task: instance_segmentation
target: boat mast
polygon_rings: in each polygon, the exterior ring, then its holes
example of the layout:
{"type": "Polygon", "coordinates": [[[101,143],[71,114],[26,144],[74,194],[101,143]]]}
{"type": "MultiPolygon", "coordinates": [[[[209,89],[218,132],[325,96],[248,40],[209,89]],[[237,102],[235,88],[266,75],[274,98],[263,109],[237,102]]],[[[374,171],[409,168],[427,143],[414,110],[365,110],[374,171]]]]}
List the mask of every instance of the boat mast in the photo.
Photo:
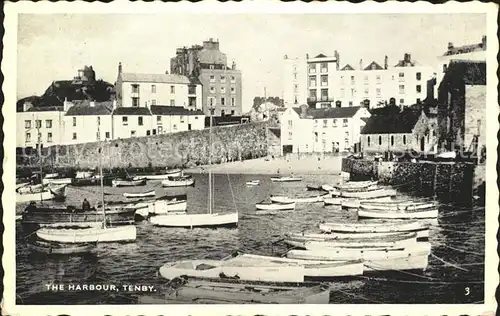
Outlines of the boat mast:
{"type": "Polygon", "coordinates": [[[41,137],[40,130],[41,120],[36,119],[35,122],[37,131],[37,135],[38,153],[39,157],[40,181],[41,188],[40,195],[40,201],[43,205],[43,183],[42,164],[42,156],[41,141],[41,137]],[[38,125],[37,121],[40,121],[40,125],[38,125]]]}
{"type": "Polygon", "coordinates": [[[100,139],[100,126],[98,125],[99,145],[99,172],[100,176],[101,196],[101,201],[103,216],[104,224],[103,222],[104,228],[105,229],[106,227],[106,218],[105,213],[104,194],[103,178],[102,163],[102,153],[103,149],[102,147],[102,143],[100,139]]]}
{"type": "Polygon", "coordinates": [[[209,153],[208,158],[209,162],[208,167],[208,175],[209,191],[208,189],[209,198],[208,203],[209,201],[209,214],[212,214],[212,181],[211,168],[210,170],[211,164],[211,158],[212,152],[211,148],[212,144],[212,133],[211,135],[212,129],[212,117],[214,109],[212,107],[209,109],[210,113],[209,135],[209,153]]]}

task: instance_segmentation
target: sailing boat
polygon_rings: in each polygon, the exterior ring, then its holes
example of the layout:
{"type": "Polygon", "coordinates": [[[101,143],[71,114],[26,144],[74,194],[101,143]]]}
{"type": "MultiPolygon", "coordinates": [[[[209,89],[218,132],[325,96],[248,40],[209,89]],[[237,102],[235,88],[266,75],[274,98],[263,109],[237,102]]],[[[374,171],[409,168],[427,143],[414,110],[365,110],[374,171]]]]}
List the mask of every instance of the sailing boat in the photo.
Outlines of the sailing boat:
{"type": "MultiPolygon", "coordinates": [[[[208,213],[196,214],[183,214],[175,213],[164,215],[154,216],[149,219],[151,223],[157,226],[172,227],[194,228],[211,227],[209,228],[226,227],[234,227],[238,225],[238,214],[235,203],[236,212],[230,213],[213,213],[214,205],[212,175],[210,171],[212,150],[211,151],[212,139],[212,121],[213,109],[210,109],[209,147],[209,157],[208,180],[208,213]]],[[[229,183],[230,189],[232,185],[229,183]]]]}
{"type": "Polygon", "coordinates": [[[39,238],[48,241],[53,241],[65,243],[76,243],[99,242],[135,241],[137,233],[135,225],[130,225],[111,227],[106,227],[106,206],[104,202],[104,192],[102,166],[102,146],[99,150],[99,164],[100,174],[101,196],[101,206],[103,214],[103,222],[99,227],[83,228],[70,228],[66,229],[48,228],[39,229],[36,233],[39,238]]]}

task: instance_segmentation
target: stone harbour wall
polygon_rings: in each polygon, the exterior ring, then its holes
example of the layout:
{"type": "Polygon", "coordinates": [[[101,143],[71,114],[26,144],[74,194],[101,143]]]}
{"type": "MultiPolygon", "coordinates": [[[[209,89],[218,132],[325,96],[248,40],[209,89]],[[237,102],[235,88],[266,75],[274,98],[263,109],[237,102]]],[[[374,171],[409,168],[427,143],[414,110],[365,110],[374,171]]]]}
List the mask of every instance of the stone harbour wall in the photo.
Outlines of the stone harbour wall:
{"type": "MultiPolygon", "coordinates": [[[[99,165],[99,160],[102,159],[102,165],[104,169],[120,168],[169,167],[193,167],[197,165],[205,165],[209,163],[209,143],[213,144],[212,149],[211,163],[216,164],[224,162],[251,159],[266,156],[268,152],[266,137],[266,122],[237,125],[213,127],[211,137],[208,129],[142,137],[122,139],[105,142],[97,142],[64,146],[54,146],[45,149],[42,155],[44,168],[59,169],[96,169],[99,165]],[[102,155],[98,154],[100,146],[102,146],[102,155]]],[[[38,156],[31,156],[24,160],[31,166],[38,165],[38,156]]]]}

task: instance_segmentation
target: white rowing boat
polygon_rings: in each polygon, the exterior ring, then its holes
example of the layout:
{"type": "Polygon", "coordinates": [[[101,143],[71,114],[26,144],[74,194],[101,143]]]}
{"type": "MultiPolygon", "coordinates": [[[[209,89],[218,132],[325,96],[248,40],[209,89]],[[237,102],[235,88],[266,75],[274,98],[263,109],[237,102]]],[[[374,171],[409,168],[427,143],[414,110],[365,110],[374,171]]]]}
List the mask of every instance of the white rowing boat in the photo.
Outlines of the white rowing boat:
{"type": "Polygon", "coordinates": [[[42,183],[45,185],[53,184],[54,185],[61,185],[65,184],[67,185],[72,183],[72,178],[46,178],[42,180],[42,183]]]}
{"type": "Polygon", "coordinates": [[[254,180],[246,182],[246,185],[249,186],[258,186],[260,184],[260,180],[254,180]]]}
{"type": "Polygon", "coordinates": [[[284,196],[273,196],[273,194],[270,198],[271,201],[277,203],[294,203],[292,202],[299,203],[311,203],[322,202],[324,197],[327,195],[309,196],[291,198],[284,196]]]}
{"type": "Polygon", "coordinates": [[[401,221],[380,220],[376,221],[366,221],[350,223],[320,223],[319,227],[321,231],[326,232],[355,233],[376,233],[399,232],[405,232],[425,230],[429,229],[429,224],[418,221],[401,221]]]}
{"type": "Polygon", "coordinates": [[[279,203],[267,202],[263,201],[261,202],[256,204],[256,208],[259,210],[294,210],[297,203],[293,202],[283,203],[279,203]]]}
{"type": "Polygon", "coordinates": [[[192,186],[196,183],[192,176],[181,176],[179,177],[170,177],[167,179],[162,181],[161,183],[163,187],[177,187],[192,186]]]}
{"type": "MultiPolygon", "coordinates": [[[[51,200],[64,199],[66,194],[65,191],[67,185],[53,185],[44,188],[37,192],[32,193],[28,193],[29,191],[25,193],[16,192],[16,203],[25,203],[35,201],[42,201],[51,200]]],[[[25,188],[20,188],[23,189],[25,188]]]]}
{"type": "Polygon", "coordinates": [[[437,208],[430,207],[432,208],[421,209],[417,210],[382,210],[360,209],[358,211],[358,218],[377,218],[400,219],[416,219],[433,218],[437,218],[439,213],[437,208]]]}
{"type": "Polygon", "coordinates": [[[367,238],[345,239],[330,239],[321,241],[313,240],[303,241],[300,247],[310,250],[326,250],[332,248],[389,248],[410,246],[417,243],[417,233],[410,232],[408,233],[400,233],[377,238],[367,238]]]}
{"type": "Polygon", "coordinates": [[[351,198],[366,199],[374,198],[389,197],[396,196],[397,192],[397,191],[393,189],[389,189],[379,188],[381,189],[377,189],[368,191],[363,191],[351,192],[341,191],[340,194],[341,197],[351,198]]]}
{"type": "Polygon", "coordinates": [[[150,197],[154,197],[155,195],[155,190],[151,190],[151,191],[144,192],[132,193],[127,192],[123,193],[123,196],[127,198],[137,198],[150,197]]]}
{"type": "Polygon", "coordinates": [[[131,180],[127,180],[117,179],[112,180],[112,186],[115,187],[125,187],[138,186],[142,186],[146,184],[146,179],[143,177],[139,178],[136,178],[131,180]]]}
{"type": "Polygon", "coordinates": [[[411,210],[411,211],[427,209],[432,208],[436,208],[437,204],[433,202],[427,203],[429,202],[424,202],[402,201],[399,203],[382,203],[363,201],[359,204],[361,209],[373,210],[394,211],[406,211],[411,210]]]}
{"type": "Polygon", "coordinates": [[[224,214],[212,213],[206,214],[180,214],[162,215],[152,216],[149,220],[153,225],[167,227],[191,228],[204,227],[234,227],[238,225],[238,213],[228,213],[224,214]]]}
{"type": "Polygon", "coordinates": [[[274,182],[295,182],[302,181],[302,178],[300,177],[284,176],[280,176],[282,177],[271,177],[271,181],[274,182]]]}
{"type": "Polygon", "coordinates": [[[77,229],[69,228],[71,229],[43,228],[39,229],[36,233],[38,237],[44,240],[65,243],[101,242],[135,241],[136,237],[136,229],[135,225],[125,225],[127,226],[109,227],[105,228],[101,227],[97,227],[77,229]]]}

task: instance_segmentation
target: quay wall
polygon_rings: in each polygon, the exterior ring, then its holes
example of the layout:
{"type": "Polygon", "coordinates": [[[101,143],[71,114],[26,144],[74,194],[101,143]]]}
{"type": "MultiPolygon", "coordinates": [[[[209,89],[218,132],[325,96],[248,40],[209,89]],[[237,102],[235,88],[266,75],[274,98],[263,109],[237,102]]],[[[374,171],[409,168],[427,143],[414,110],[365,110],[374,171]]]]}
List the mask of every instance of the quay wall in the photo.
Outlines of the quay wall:
{"type": "Polygon", "coordinates": [[[350,179],[356,180],[371,179],[376,179],[385,184],[390,185],[400,191],[408,193],[417,196],[433,197],[445,203],[454,203],[467,204],[471,202],[474,189],[477,183],[476,177],[475,165],[470,163],[454,162],[418,162],[414,163],[410,162],[380,162],[357,159],[350,159],[344,158],[342,162],[342,171],[350,173],[350,179]]]}
{"type": "MultiPolygon", "coordinates": [[[[209,142],[212,145],[211,163],[216,164],[233,161],[239,161],[267,156],[268,151],[266,137],[266,122],[213,127],[210,137],[209,129],[188,131],[176,133],[114,140],[99,143],[98,142],[60,146],[47,147],[42,154],[42,163],[46,169],[97,169],[101,158],[104,169],[123,168],[161,168],[166,167],[171,168],[180,167],[187,168],[199,165],[207,165],[209,161],[209,142]],[[99,149],[102,145],[102,155],[99,154],[99,149]]],[[[24,167],[39,165],[37,155],[27,156],[24,153],[24,167]]]]}

